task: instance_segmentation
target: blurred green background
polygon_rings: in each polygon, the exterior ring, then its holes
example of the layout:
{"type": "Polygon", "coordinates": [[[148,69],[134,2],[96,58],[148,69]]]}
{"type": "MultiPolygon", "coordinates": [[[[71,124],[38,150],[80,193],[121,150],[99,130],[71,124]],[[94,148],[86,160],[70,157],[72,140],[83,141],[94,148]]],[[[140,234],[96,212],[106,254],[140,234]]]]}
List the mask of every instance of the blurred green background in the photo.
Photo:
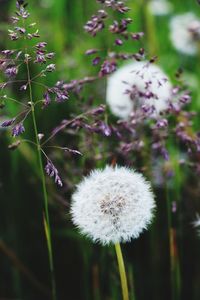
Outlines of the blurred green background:
{"type": "MultiPolygon", "coordinates": [[[[0,129],[0,299],[49,299],[48,293],[50,289],[48,258],[42,220],[43,203],[35,153],[29,145],[23,145],[17,152],[8,152],[7,147],[10,140],[10,134],[0,129]]],[[[110,161],[105,152],[111,150],[111,142],[98,136],[92,137],[92,146],[88,149],[84,133],[75,136],[66,133],[57,138],[61,143],[81,150],[85,154],[81,158],[55,152],[52,155],[65,183],[64,189],[60,190],[47,178],[50,206],[50,218],[52,226],[55,269],[58,299],[78,300],[121,299],[120,282],[113,248],[93,244],[78,234],[71,223],[69,213],[70,198],[75,185],[91,168],[103,166],[110,161]]],[[[107,30],[93,38],[83,31],[83,26],[99,6],[95,0],[29,0],[29,9],[32,19],[36,21],[43,41],[48,41],[48,50],[56,53],[55,60],[57,72],[47,78],[49,85],[60,79],[67,81],[96,74],[98,67],[92,66],[90,57],[85,57],[84,52],[90,48],[108,49],[114,45],[107,30]]],[[[168,229],[167,200],[166,186],[156,187],[157,201],[157,214],[150,231],[146,232],[138,239],[122,246],[127,268],[131,299],[146,300],[168,300],[172,298],[168,229]]],[[[196,0],[171,0],[173,7],[172,13],[161,17],[151,15],[147,10],[148,1],[142,0],[127,1],[128,6],[132,8],[128,14],[134,20],[130,30],[146,32],[143,41],[125,45],[125,51],[137,51],[139,47],[144,47],[149,55],[158,55],[158,62],[173,81],[178,67],[184,68],[184,75],[192,91],[193,101],[188,108],[198,112],[194,127],[199,129],[200,95],[200,55],[189,57],[178,53],[171,44],[169,37],[169,21],[174,14],[192,11],[200,16],[200,7],[196,0]]],[[[200,186],[198,178],[190,171],[183,177],[182,170],[177,171],[168,191],[168,196],[171,202],[178,201],[178,216],[172,218],[172,227],[176,229],[179,260],[178,270],[175,276],[178,283],[180,275],[179,300],[198,300],[200,296],[200,241],[196,231],[191,224],[195,217],[196,212],[200,212],[199,195],[200,186]]],[[[62,119],[66,119],[72,114],[79,114],[83,104],[93,97],[93,106],[105,103],[105,80],[86,86],[82,98],[71,95],[70,100],[62,106],[52,105],[47,111],[37,111],[39,128],[47,135],[62,119]]],[[[9,16],[15,9],[15,0],[1,0],[0,21],[0,49],[9,49],[12,44],[7,38],[9,16]]],[[[0,113],[0,119],[6,114],[13,115],[18,111],[18,106],[12,103],[7,106],[5,111],[0,113]]],[[[31,119],[26,124],[29,139],[33,136],[31,119]]],[[[36,86],[33,92],[36,99],[41,99],[41,90],[36,86]]],[[[19,92],[12,87],[9,93],[16,98],[20,96],[19,92]]]]}

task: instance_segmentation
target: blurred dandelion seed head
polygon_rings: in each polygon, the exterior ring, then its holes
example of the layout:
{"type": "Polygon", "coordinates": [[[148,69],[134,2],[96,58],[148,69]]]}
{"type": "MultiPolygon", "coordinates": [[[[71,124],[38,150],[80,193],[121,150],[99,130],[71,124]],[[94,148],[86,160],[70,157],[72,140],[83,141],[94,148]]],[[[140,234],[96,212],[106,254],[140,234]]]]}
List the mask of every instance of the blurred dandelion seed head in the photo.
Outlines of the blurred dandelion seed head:
{"type": "Polygon", "coordinates": [[[187,55],[193,55],[197,54],[199,46],[200,40],[200,19],[194,14],[190,12],[188,13],[187,13],[175,16],[171,19],[170,26],[170,35],[171,41],[173,45],[178,51],[187,55]]]}
{"type": "Polygon", "coordinates": [[[129,241],[132,238],[137,238],[143,230],[147,228],[152,219],[155,206],[154,197],[150,185],[145,179],[142,174],[137,173],[129,168],[116,166],[116,167],[107,166],[104,170],[93,170],[89,176],[84,178],[82,182],[77,186],[77,190],[73,195],[72,199],[71,212],[73,223],[79,228],[81,232],[89,237],[95,242],[99,242],[105,245],[106,244],[129,241]]]}
{"type": "Polygon", "coordinates": [[[152,116],[154,116],[167,108],[172,92],[172,87],[167,76],[159,67],[148,62],[131,62],[120,68],[113,74],[109,78],[107,84],[107,92],[106,99],[108,103],[113,114],[125,120],[129,118],[131,114],[137,107],[141,109],[143,104],[152,107],[152,116]]]}
{"type": "Polygon", "coordinates": [[[200,216],[197,212],[196,217],[196,218],[192,223],[193,227],[196,228],[200,228],[200,216]]]}
{"type": "Polygon", "coordinates": [[[169,1],[165,0],[151,0],[149,3],[149,9],[152,14],[156,16],[163,16],[168,14],[171,13],[173,8],[171,3],[169,1]]]}

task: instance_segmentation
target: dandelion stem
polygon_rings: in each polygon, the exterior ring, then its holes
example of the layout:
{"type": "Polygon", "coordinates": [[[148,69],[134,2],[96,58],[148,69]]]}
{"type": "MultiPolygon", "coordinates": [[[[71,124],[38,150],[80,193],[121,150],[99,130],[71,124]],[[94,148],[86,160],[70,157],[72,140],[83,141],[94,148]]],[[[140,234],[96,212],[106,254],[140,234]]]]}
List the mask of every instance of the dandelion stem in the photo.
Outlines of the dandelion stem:
{"type": "Polygon", "coordinates": [[[28,79],[28,83],[30,96],[31,108],[33,122],[35,137],[37,148],[38,157],[40,170],[42,185],[44,201],[44,209],[45,215],[44,213],[45,231],[47,241],[47,245],[49,258],[49,263],[51,275],[52,293],[52,300],[56,300],[56,287],[54,273],[54,267],[53,258],[52,245],[51,232],[49,216],[48,203],[48,198],[45,180],[45,178],[42,159],[40,142],[38,136],[38,132],[35,114],[34,103],[33,101],[32,90],[30,75],[29,65],[28,58],[26,61],[28,79]]]}
{"type": "Polygon", "coordinates": [[[122,290],[123,300],[129,300],[128,288],[127,279],[124,263],[123,257],[120,244],[116,242],[115,247],[117,257],[119,270],[121,283],[122,290]]]}

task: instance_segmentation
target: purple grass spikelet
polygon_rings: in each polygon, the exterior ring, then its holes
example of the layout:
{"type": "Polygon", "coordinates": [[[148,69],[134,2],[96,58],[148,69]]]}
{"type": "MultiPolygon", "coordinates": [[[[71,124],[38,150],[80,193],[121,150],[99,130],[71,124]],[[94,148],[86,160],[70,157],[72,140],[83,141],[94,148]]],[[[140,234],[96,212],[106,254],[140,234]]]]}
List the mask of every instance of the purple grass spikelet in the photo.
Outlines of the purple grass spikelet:
{"type": "Polygon", "coordinates": [[[48,176],[53,177],[54,177],[54,180],[57,185],[61,187],[63,186],[63,184],[60,177],[58,173],[58,171],[54,165],[50,160],[47,160],[47,163],[45,167],[45,170],[48,176]]]}
{"type": "Polygon", "coordinates": [[[20,135],[25,132],[25,127],[24,129],[23,123],[19,123],[15,125],[12,129],[12,136],[15,137],[19,136],[20,135]]]}
{"type": "Polygon", "coordinates": [[[15,121],[15,119],[10,119],[12,120],[7,120],[2,123],[1,126],[2,127],[8,127],[12,125],[15,121]]]}

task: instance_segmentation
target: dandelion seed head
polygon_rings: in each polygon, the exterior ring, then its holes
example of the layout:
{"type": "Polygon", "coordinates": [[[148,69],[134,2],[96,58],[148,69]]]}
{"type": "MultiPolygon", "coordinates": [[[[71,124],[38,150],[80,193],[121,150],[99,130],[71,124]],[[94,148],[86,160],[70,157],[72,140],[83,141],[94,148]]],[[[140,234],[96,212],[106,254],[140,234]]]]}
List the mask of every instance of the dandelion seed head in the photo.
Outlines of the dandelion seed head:
{"type": "Polygon", "coordinates": [[[170,35],[171,41],[174,47],[180,52],[187,55],[195,55],[198,51],[198,44],[200,40],[200,19],[196,17],[194,13],[188,12],[190,13],[187,13],[175,16],[171,19],[170,26],[170,35]]]}
{"type": "Polygon", "coordinates": [[[150,12],[154,15],[159,16],[163,16],[168,14],[171,13],[172,9],[172,5],[169,1],[165,0],[152,0],[149,2],[149,6],[150,12]]]}
{"type": "Polygon", "coordinates": [[[199,228],[200,226],[200,216],[197,212],[195,220],[192,222],[193,227],[195,228],[199,228]]]}
{"type": "Polygon", "coordinates": [[[103,170],[93,170],[89,176],[84,178],[82,182],[78,184],[77,189],[72,198],[71,213],[73,222],[80,230],[83,234],[89,237],[95,242],[99,242],[103,244],[107,244],[128,241],[132,238],[137,238],[143,230],[147,228],[152,219],[155,206],[154,197],[149,184],[142,175],[126,167],[114,167],[108,166],[103,170]]]}
{"type": "Polygon", "coordinates": [[[110,107],[112,113],[122,119],[127,120],[130,116],[132,112],[137,107],[142,108],[142,105],[146,104],[155,108],[156,113],[160,114],[159,113],[167,108],[169,100],[170,100],[172,87],[167,77],[164,73],[158,66],[151,64],[147,62],[132,62],[120,68],[113,74],[109,78],[107,84],[106,100],[110,107]]]}

